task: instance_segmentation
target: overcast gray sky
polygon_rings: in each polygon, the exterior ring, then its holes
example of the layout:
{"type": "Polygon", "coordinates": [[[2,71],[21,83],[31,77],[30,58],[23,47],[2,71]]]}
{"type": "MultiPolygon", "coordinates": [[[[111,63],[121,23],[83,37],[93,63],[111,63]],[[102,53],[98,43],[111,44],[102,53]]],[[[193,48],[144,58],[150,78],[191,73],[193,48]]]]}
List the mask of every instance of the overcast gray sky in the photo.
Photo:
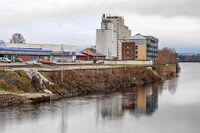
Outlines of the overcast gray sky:
{"type": "Polygon", "coordinates": [[[81,46],[95,45],[96,28],[100,28],[101,17],[103,13],[115,15],[124,16],[125,23],[132,31],[133,35],[137,33],[148,35],[152,35],[159,38],[160,42],[160,47],[164,47],[167,46],[175,48],[179,52],[200,52],[200,0],[169,0],[165,1],[159,0],[90,0],[0,0],[0,40],[8,41],[13,33],[18,32],[22,33],[28,42],[33,43],[63,43],[81,46]]]}

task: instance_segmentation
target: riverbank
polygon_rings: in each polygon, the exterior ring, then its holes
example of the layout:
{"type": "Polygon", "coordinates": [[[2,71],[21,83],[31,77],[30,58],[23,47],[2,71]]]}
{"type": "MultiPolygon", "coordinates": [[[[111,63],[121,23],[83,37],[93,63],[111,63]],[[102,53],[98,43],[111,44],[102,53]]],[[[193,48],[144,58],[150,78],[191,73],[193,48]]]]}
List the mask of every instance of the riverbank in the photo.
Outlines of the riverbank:
{"type": "Polygon", "coordinates": [[[0,89],[7,93],[0,93],[0,106],[9,106],[21,104],[28,104],[32,103],[32,104],[64,98],[72,97],[81,96],[94,93],[99,91],[110,92],[131,87],[136,87],[160,81],[163,79],[159,76],[156,71],[153,70],[149,67],[136,67],[129,66],[125,67],[109,68],[100,69],[68,70],[63,71],[63,82],[61,82],[61,71],[45,71],[35,72],[31,77],[29,73],[21,70],[13,71],[9,71],[1,70],[0,75],[1,78],[0,83],[0,89]]]}

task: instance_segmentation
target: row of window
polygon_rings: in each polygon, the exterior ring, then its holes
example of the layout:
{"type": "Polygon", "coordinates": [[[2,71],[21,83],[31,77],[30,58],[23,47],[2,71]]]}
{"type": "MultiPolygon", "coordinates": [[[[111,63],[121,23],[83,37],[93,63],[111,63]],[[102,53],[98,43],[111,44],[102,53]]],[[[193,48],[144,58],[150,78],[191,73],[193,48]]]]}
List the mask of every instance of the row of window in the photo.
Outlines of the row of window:
{"type": "Polygon", "coordinates": [[[76,52],[68,52],[64,51],[63,54],[66,55],[70,55],[75,56],[76,54],[76,52]]]}

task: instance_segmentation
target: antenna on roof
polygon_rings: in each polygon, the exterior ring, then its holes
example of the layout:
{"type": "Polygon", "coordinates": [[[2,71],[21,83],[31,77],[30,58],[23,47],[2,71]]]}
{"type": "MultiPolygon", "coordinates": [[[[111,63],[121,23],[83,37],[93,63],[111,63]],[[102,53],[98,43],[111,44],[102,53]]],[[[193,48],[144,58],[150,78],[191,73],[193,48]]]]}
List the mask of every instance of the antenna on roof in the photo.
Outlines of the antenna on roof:
{"type": "Polygon", "coordinates": [[[105,19],[105,14],[103,14],[103,19],[105,19]]]}

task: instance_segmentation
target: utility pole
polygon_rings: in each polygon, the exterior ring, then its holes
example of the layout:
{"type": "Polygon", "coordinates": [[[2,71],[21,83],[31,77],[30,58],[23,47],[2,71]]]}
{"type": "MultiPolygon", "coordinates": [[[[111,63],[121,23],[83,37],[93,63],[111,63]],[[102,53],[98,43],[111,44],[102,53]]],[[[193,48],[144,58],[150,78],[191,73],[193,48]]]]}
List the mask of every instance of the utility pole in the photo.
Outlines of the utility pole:
{"type": "Polygon", "coordinates": [[[63,73],[64,69],[63,71],[64,67],[63,69],[64,66],[63,65],[64,61],[63,63],[63,58],[64,48],[62,43],[61,48],[61,64],[62,62],[61,69],[61,82],[63,85],[63,79],[64,75],[63,73]]]}
{"type": "Polygon", "coordinates": [[[125,72],[127,69],[127,62],[126,64],[127,56],[125,59],[125,72]]]}

